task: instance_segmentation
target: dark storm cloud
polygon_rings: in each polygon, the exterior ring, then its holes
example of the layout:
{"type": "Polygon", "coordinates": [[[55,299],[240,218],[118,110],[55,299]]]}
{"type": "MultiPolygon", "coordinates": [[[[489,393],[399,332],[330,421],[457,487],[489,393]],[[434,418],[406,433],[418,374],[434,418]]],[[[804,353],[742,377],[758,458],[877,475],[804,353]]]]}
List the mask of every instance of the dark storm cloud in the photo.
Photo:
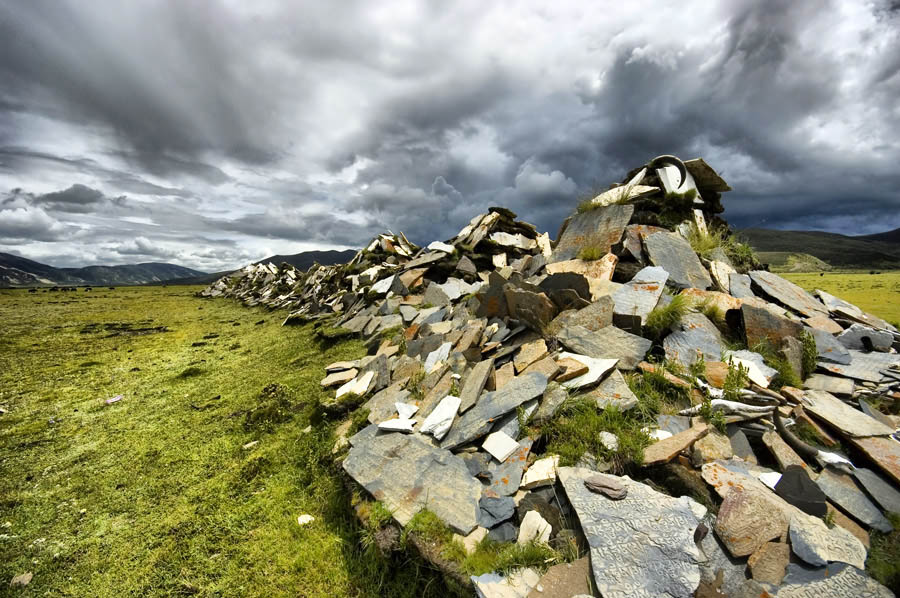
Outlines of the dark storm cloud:
{"type": "Polygon", "coordinates": [[[733,225],[824,229],[856,235],[900,226],[900,110],[900,13],[893,4],[828,1],[625,3],[599,10],[576,1],[495,7],[465,3],[294,3],[71,2],[36,0],[0,5],[0,191],[24,190],[0,206],[10,222],[4,237],[82,246],[83,256],[184,256],[206,266],[244,258],[221,237],[252,253],[286,253],[319,246],[360,246],[382,230],[404,231],[416,243],[448,238],[489,205],[503,205],[554,234],[580,195],[603,188],[662,152],[705,157],[736,189],[725,197],[726,217],[733,225]],[[87,241],[100,238],[108,253],[91,253],[87,241]]]}

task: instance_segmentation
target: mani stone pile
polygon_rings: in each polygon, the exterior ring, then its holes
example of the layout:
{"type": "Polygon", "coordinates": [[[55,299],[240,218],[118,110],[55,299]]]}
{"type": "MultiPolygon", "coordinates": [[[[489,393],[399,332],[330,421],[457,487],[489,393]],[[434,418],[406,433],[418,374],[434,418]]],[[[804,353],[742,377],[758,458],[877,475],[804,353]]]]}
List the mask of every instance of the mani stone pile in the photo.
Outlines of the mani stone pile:
{"type": "MultiPolygon", "coordinates": [[[[345,266],[315,266],[305,274],[287,266],[252,266],[211,286],[203,295],[237,297],[247,303],[291,309],[286,323],[316,319],[319,330],[364,336],[370,355],[328,366],[322,386],[336,391],[326,408],[337,414],[363,406],[370,424],[339,443],[344,471],[405,525],[425,507],[447,525],[469,551],[481,540],[579,546],[582,559],[552,567],[542,576],[532,568],[470,577],[476,595],[490,597],[778,596],[893,596],[864,571],[870,530],[891,531],[886,512],[900,513],[900,443],[897,439],[898,419],[877,409],[900,400],[900,335],[892,325],[820,290],[813,295],[747,260],[737,264],[721,247],[698,257],[687,238],[722,226],[720,196],[730,187],[701,159],[686,161],[665,155],[634,171],[565,221],[555,241],[501,207],[475,217],[455,238],[417,249],[402,235],[382,234],[345,266]],[[676,414],[661,415],[644,431],[652,440],[631,475],[613,475],[610,463],[590,453],[566,467],[534,430],[554,419],[565,402],[583,398],[629,413],[640,402],[627,381],[651,371],[685,390],[693,405],[676,414]],[[664,331],[647,329],[651,314],[678,300],[691,308],[664,331]],[[779,377],[773,359],[801,375],[801,388],[772,383],[779,377]],[[684,492],[693,483],[711,500],[706,507],[684,492]],[[799,429],[813,429],[823,445],[813,446],[800,439],[799,429]],[[731,350],[735,338],[746,347],[769,346],[767,355],[747,349],[731,350]],[[740,380],[740,387],[727,389],[728,378],[740,380]],[[673,476],[688,482],[666,485],[673,476]]],[[[601,443],[614,452],[619,438],[601,431],[601,443]]]]}

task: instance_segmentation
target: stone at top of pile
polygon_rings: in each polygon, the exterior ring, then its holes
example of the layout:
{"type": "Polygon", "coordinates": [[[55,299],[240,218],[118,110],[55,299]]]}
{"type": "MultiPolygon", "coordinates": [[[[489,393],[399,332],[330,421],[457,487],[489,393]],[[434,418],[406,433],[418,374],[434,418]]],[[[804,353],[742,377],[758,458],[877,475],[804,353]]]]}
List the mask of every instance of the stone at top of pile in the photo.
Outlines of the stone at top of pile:
{"type": "MultiPolygon", "coordinates": [[[[660,466],[683,454],[728,503],[727,516],[709,526],[724,544],[706,541],[700,555],[689,542],[693,529],[673,531],[672,545],[619,554],[599,535],[590,542],[597,586],[638,588],[656,584],[671,595],[690,596],[711,565],[749,556],[753,579],[747,579],[742,566],[729,583],[761,582],[773,595],[785,571],[776,576],[778,560],[792,553],[814,567],[843,558],[856,567],[865,558],[864,529],[846,517],[846,532],[824,532],[789,500],[826,509],[822,497],[780,498],[789,467],[843,467],[851,474],[812,476],[808,483],[821,486],[820,494],[869,528],[887,529],[883,512],[900,502],[900,444],[891,438],[899,423],[867,402],[900,400],[900,335],[892,325],[820,290],[814,295],[772,273],[732,260],[721,245],[698,256],[690,242],[706,234],[725,239],[719,198],[729,188],[702,159],[684,162],[667,155],[629,173],[624,182],[585,204],[565,222],[556,241],[500,207],[474,217],[454,238],[417,249],[401,234],[379,235],[346,265],[313,267],[305,274],[290,267],[252,266],[211,286],[204,294],[234,296],[248,303],[291,308],[287,321],[317,319],[320,332],[339,330],[369,339],[370,356],[329,366],[322,386],[337,388],[329,412],[344,412],[363,403],[370,425],[351,438],[343,469],[405,524],[425,506],[458,533],[509,541],[537,532],[540,541],[551,541],[561,532],[542,492],[557,483],[558,456],[548,454],[522,424],[552,421],[570,393],[597,405],[629,410],[639,402],[622,373],[651,372],[691,393],[693,405],[677,415],[659,415],[658,428],[647,430],[658,442],[645,450],[645,465],[660,466]],[[795,420],[814,427],[836,447],[852,446],[857,467],[866,459],[874,469],[854,468],[847,455],[806,446],[791,430],[795,420]],[[724,391],[730,363],[745,368],[749,381],[743,389],[724,391]],[[705,410],[729,424],[727,435],[691,418],[705,410]],[[790,367],[805,389],[768,389],[790,367]],[[758,466],[754,450],[770,451],[781,472],[758,466]],[[730,479],[749,493],[729,498],[718,488],[730,479]],[[660,322],[660,315],[677,300],[688,312],[660,322]],[[651,360],[662,356],[684,369],[676,376],[651,360]],[[668,555],[657,576],[641,567],[659,560],[659,550],[668,555]],[[760,529],[739,547],[726,538],[746,536],[744,525],[760,529]],[[704,379],[683,373],[703,357],[704,379]],[[828,544],[847,546],[848,557],[832,558],[828,544]],[[775,509],[783,516],[776,521],[751,516],[775,509]]],[[[563,470],[563,488],[583,526],[599,509],[619,514],[641,538],[643,517],[700,521],[704,514],[693,504],[654,497],[652,509],[641,500],[642,484],[614,477],[585,489],[571,470],[563,470]],[[627,496],[592,495],[591,487],[633,491],[627,496]]],[[[582,461],[597,468],[597,461],[587,454],[582,461]]]]}

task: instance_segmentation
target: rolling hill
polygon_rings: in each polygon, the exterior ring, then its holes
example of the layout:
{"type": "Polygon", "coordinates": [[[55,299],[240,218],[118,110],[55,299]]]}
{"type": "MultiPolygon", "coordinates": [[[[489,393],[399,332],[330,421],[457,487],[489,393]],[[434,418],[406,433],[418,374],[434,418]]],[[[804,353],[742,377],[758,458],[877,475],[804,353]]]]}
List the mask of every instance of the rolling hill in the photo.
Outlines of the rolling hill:
{"type": "Polygon", "coordinates": [[[322,265],[329,265],[347,263],[357,252],[357,250],[345,250],[341,251],[337,250],[315,250],[289,255],[275,255],[256,262],[257,264],[268,263],[279,265],[282,263],[288,263],[304,271],[309,269],[314,263],[318,263],[322,265]]]}
{"type": "Polygon", "coordinates": [[[751,245],[755,251],[765,254],[770,253],[809,254],[825,262],[834,268],[845,269],[900,269],[900,242],[889,242],[884,239],[900,236],[897,231],[859,237],[816,231],[788,231],[751,228],[738,231],[737,235],[751,245]]]}
{"type": "Polygon", "coordinates": [[[169,263],[147,263],[111,266],[91,266],[80,268],[57,268],[18,256],[0,252],[0,287],[54,286],[59,285],[137,285],[164,281],[176,278],[200,276],[205,273],[199,271],[169,263]]]}

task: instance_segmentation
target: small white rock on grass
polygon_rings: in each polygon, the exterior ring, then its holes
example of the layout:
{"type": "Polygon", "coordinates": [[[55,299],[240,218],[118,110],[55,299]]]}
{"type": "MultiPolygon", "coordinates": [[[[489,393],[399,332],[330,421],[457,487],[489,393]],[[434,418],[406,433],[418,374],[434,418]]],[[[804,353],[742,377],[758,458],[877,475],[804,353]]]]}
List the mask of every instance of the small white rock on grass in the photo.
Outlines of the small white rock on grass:
{"type": "Polygon", "coordinates": [[[315,520],[314,516],[307,514],[303,514],[298,517],[298,523],[301,527],[307,525],[315,520]]]}

